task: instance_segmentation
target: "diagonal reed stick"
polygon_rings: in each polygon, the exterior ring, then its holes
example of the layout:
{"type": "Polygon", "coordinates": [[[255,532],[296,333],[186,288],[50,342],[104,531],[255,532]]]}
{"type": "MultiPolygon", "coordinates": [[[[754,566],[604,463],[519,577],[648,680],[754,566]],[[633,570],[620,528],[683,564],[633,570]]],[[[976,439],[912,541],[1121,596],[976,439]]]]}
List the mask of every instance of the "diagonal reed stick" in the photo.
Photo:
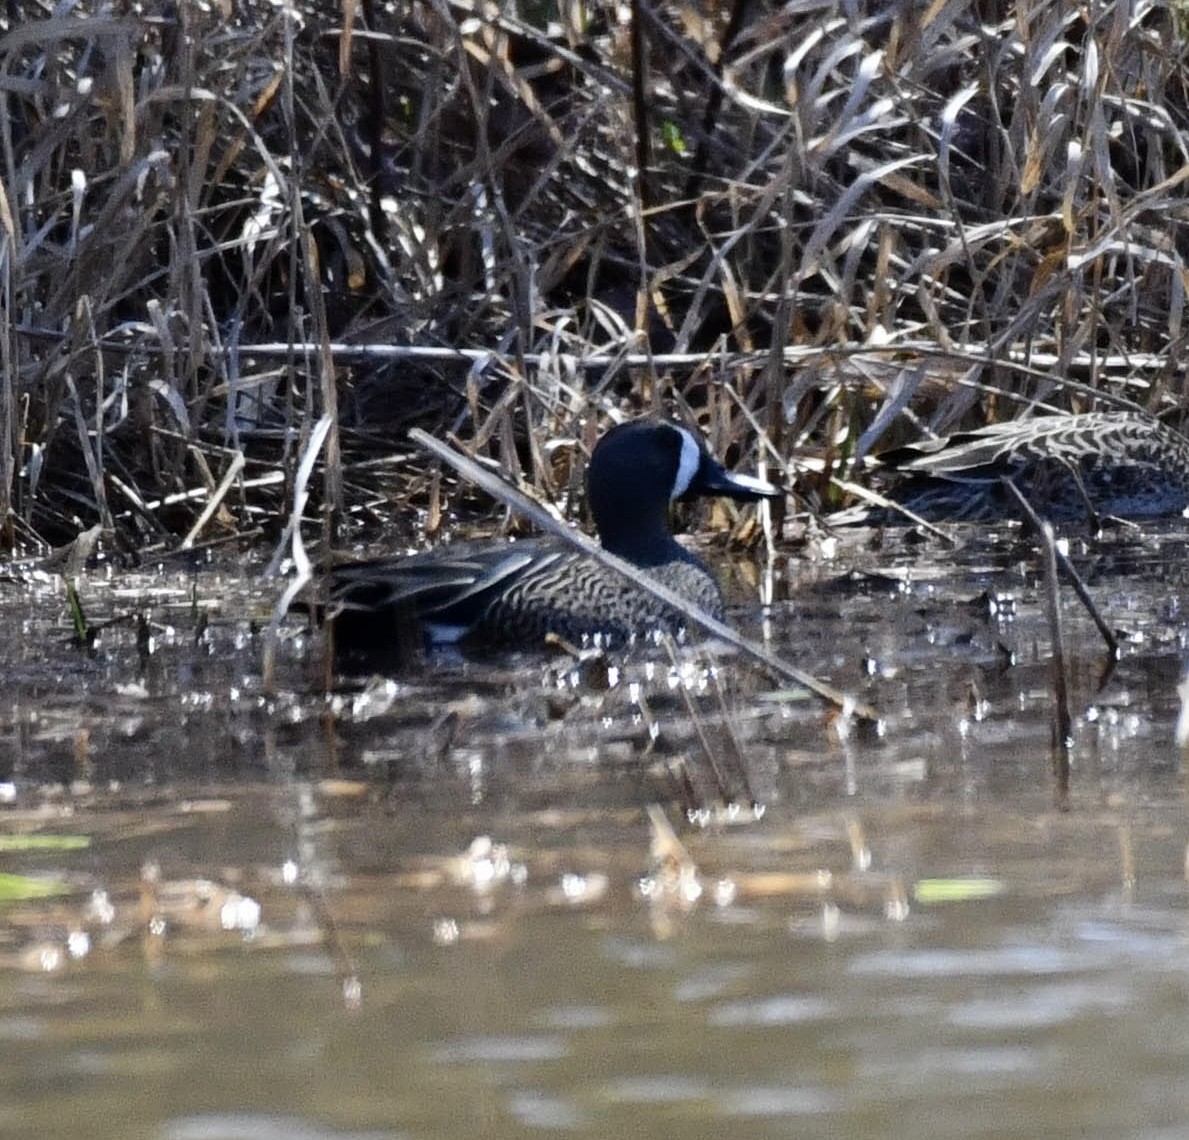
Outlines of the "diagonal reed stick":
{"type": "Polygon", "coordinates": [[[725,642],[778,677],[807,689],[845,713],[877,727],[880,723],[877,713],[865,704],[790,664],[697,607],[666,586],[640,573],[638,568],[604,549],[587,536],[556,520],[529,498],[498,475],[452,447],[418,428],[409,431],[410,439],[455,470],[463,477],[503,504],[526,518],[538,527],[565,541],[586,556],[627,579],[636,587],[681,613],[689,623],[725,642]]]}

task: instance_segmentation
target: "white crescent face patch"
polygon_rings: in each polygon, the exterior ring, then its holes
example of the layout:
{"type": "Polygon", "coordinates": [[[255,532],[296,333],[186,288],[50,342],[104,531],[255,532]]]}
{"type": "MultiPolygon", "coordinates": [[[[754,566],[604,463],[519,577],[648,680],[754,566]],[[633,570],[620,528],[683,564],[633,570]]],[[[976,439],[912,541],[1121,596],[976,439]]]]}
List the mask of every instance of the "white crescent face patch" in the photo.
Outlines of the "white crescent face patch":
{"type": "Polygon", "coordinates": [[[677,500],[687,492],[700,467],[702,459],[702,450],[696,438],[685,428],[675,427],[682,438],[682,443],[678,467],[670,496],[670,501],[677,500]]]}

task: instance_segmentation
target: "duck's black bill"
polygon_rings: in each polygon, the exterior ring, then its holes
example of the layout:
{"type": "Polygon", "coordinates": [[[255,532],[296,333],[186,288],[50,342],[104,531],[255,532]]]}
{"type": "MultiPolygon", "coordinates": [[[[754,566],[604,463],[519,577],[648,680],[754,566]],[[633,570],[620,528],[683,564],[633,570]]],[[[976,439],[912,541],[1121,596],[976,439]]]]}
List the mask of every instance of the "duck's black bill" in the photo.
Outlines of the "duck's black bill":
{"type": "Polygon", "coordinates": [[[754,476],[730,472],[710,456],[706,455],[686,495],[722,496],[745,501],[781,497],[784,493],[780,488],[769,482],[754,476]]]}

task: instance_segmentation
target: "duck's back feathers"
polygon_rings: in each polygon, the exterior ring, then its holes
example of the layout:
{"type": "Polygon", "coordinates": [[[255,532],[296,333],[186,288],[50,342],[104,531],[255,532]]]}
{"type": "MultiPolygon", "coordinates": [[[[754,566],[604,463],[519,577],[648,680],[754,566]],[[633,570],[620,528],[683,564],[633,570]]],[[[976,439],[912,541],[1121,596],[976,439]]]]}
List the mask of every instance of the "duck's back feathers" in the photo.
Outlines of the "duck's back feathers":
{"type": "MultiPolygon", "coordinates": [[[[1046,416],[994,425],[917,448],[904,448],[881,457],[905,477],[888,497],[925,520],[986,522],[1020,518],[1019,506],[1003,480],[1009,480],[1041,516],[1056,522],[1079,521],[1092,514],[1137,519],[1174,515],[1189,507],[1189,440],[1159,422],[1130,412],[1046,416]]],[[[893,512],[886,512],[879,521],[891,521],[893,512]]]]}
{"type": "MultiPolygon", "coordinates": [[[[397,639],[404,645],[418,627],[429,643],[444,644],[464,640],[495,647],[541,646],[550,632],[576,644],[592,641],[619,647],[640,633],[679,633],[685,624],[683,616],[633,586],[631,582],[572,549],[546,538],[497,544],[477,543],[406,557],[347,564],[332,571],[329,612],[335,617],[336,641],[349,652],[372,653],[397,639]]],[[[675,554],[670,560],[648,567],[647,574],[712,616],[723,618],[723,599],[715,578],[700,562],[674,542],[675,554]]]]}

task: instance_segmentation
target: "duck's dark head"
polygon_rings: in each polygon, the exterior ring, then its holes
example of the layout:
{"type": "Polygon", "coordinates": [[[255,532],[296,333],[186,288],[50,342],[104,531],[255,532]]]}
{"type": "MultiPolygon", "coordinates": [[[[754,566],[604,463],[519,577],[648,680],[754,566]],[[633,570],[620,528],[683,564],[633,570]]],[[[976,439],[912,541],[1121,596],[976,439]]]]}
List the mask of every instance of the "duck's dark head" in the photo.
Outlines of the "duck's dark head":
{"type": "Polygon", "coordinates": [[[727,471],[708,451],[699,437],[689,430],[667,421],[649,418],[631,421],[614,427],[600,439],[592,455],[588,471],[588,496],[595,523],[605,547],[638,562],[647,557],[650,548],[666,547],[672,542],[667,525],[667,513],[670,502],[701,496],[721,495],[743,501],[778,497],[784,492],[767,481],[727,471]]]}

